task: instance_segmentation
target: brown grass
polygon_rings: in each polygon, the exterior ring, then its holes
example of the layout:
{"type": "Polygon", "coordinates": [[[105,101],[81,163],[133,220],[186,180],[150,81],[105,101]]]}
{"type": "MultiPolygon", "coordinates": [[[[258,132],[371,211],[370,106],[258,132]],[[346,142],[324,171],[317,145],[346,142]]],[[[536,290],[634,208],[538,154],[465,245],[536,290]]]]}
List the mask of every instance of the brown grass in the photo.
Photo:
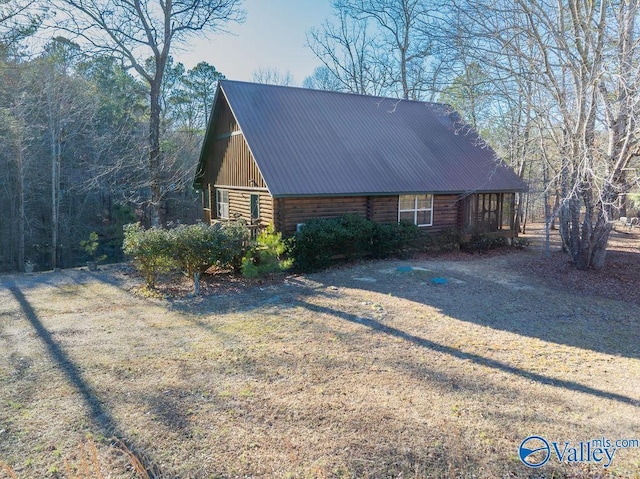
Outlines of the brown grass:
{"type": "Polygon", "coordinates": [[[569,465],[552,460],[540,470],[527,469],[518,459],[518,445],[526,437],[536,433],[551,440],[576,442],[594,438],[640,438],[640,326],[637,303],[574,290],[570,282],[558,287],[553,276],[534,273],[523,267],[545,258],[535,249],[528,252],[498,255],[442,257],[365,263],[307,276],[294,276],[263,283],[208,284],[210,295],[202,297],[144,298],[130,293],[137,284],[115,267],[92,275],[79,269],[25,276],[0,276],[0,455],[0,478],[96,477],[94,463],[105,478],[160,477],[202,478],[269,477],[469,478],[640,477],[640,449],[619,450],[609,470],[597,465],[569,465]],[[397,272],[399,264],[421,268],[408,273],[397,272]],[[448,278],[446,286],[431,283],[435,276],[448,278]],[[122,437],[124,444],[107,438],[122,437]]]}

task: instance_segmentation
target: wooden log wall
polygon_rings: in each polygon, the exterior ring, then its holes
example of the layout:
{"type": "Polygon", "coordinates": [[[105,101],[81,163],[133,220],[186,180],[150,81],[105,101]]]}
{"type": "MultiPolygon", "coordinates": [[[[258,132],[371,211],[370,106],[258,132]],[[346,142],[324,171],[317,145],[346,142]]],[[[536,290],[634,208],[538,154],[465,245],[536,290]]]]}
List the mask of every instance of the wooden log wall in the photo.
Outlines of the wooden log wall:
{"type": "Polygon", "coordinates": [[[375,196],[371,197],[371,215],[369,219],[378,223],[394,223],[398,221],[398,203],[399,199],[397,195],[395,196],[375,196]]]}
{"type": "Polygon", "coordinates": [[[288,198],[281,198],[276,201],[277,209],[276,217],[278,229],[287,235],[295,233],[297,223],[303,223],[312,218],[332,218],[341,216],[344,214],[356,214],[366,217],[367,211],[367,197],[364,196],[360,197],[310,197],[288,198]]]}
{"type": "Polygon", "coordinates": [[[460,208],[459,195],[434,195],[434,201],[433,226],[428,228],[435,232],[447,229],[458,229],[462,226],[459,220],[459,210],[460,208]]]}
{"type": "Polygon", "coordinates": [[[237,214],[249,224],[251,223],[251,209],[250,198],[251,194],[259,194],[259,226],[266,227],[269,223],[273,223],[273,199],[267,191],[233,190],[229,189],[229,216],[231,220],[237,214]]]}
{"type": "MultiPolygon", "coordinates": [[[[393,223],[398,221],[398,196],[364,196],[360,197],[318,197],[296,198],[283,198],[275,199],[275,224],[277,229],[285,234],[294,234],[297,223],[302,223],[312,218],[327,218],[338,217],[344,214],[358,214],[377,223],[393,223]]],[[[424,229],[435,232],[447,229],[459,227],[459,212],[458,195],[435,195],[434,200],[434,207],[433,226],[424,229]]]]}

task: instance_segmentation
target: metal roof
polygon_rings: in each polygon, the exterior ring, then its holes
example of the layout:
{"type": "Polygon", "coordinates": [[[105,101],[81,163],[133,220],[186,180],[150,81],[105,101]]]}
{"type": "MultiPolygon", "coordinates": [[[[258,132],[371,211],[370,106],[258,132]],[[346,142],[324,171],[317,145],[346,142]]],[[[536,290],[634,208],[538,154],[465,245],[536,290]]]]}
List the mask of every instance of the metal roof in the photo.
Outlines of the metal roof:
{"type": "MultiPolygon", "coordinates": [[[[308,89],[222,80],[215,101],[222,101],[221,91],[229,104],[272,196],[277,197],[311,195],[373,195],[426,192],[519,191],[526,187],[513,170],[498,159],[494,151],[447,105],[308,89]]],[[[201,163],[206,157],[206,140],[201,157],[201,163]]]]}

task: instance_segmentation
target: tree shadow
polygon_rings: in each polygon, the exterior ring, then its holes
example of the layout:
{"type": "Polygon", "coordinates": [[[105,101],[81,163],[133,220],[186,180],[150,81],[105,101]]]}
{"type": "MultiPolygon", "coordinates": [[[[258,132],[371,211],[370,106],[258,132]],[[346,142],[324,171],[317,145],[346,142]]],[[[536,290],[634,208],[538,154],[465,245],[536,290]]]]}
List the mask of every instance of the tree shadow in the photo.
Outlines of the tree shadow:
{"type": "MultiPolygon", "coordinates": [[[[15,283],[8,283],[8,289],[19,304],[25,317],[31,325],[40,339],[45,345],[50,357],[63,373],[81,396],[93,423],[105,437],[115,437],[124,443],[129,450],[138,457],[142,457],[131,444],[124,440],[126,436],[111,413],[103,404],[95,390],[83,379],[81,369],[72,361],[64,350],[53,338],[51,334],[43,324],[38,315],[21,290],[15,283]]],[[[158,468],[147,468],[147,471],[153,474],[158,468]]]]}
{"type": "Polygon", "coordinates": [[[349,288],[395,296],[434,308],[451,318],[554,343],[612,355],[638,359],[640,354],[640,318],[636,304],[559,289],[553,289],[532,279],[525,269],[518,270],[519,261],[515,261],[513,266],[491,263],[502,259],[490,257],[465,261],[443,261],[383,262],[354,267],[351,271],[342,270],[323,279],[327,285],[349,288]],[[448,284],[433,284],[433,278],[445,278],[448,284]],[[397,271],[400,265],[414,267],[410,272],[397,271]],[[359,276],[367,276],[370,281],[357,281],[359,276]]]}
{"type": "Polygon", "coordinates": [[[300,304],[310,311],[315,313],[331,315],[352,323],[358,324],[383,334],[403,340],[413,345],[450,356],[457,359],[470,361],[481,366],[500,371],[545,385],[561,388],[619,402],[633,406],[640,407],[640,398],[633,398],[625,395],[613,393],[581,384],[577,382],[553,378],[476,354],[464,352],[459,349],[438,343],[434,341],[411,334],[394,327],[388,326],[374,319],[358,316],[342,311],[301,301],[300,304]]]}

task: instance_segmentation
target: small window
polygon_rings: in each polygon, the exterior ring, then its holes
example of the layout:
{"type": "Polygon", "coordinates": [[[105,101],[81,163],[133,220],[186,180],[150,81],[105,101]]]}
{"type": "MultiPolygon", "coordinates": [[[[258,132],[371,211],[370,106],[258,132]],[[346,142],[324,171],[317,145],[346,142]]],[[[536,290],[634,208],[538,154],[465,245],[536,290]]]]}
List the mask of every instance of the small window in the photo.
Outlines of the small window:
{"type": "Polygon", "coordinates": [[[205,185],[205,187],[202,191],[202,200],[203,208],[209,210],[211,209],[211,198],[210,194],[211,190],[210,189],[210,185],[205,185]]]}
{"type": "Polygon", "coordinates": [[[250,203],[251,217],[252,223],[259,219],[260,215],[259,200],[259,195],[257,194],[251,194],[250,197],[250,203]]]}
{"type": "Polygon", "coordinates": [[[216,189],[216,217],[219,219],[229,219],[229,199],[228,190],[216,189]]]}
{"type": "Polygon", "coordinates": [[[399,196],[399,210],[398,221],[407,221],[417,225],[418,226],[432,226],[433,222],[433,194],[423,194],[421,195],[403,195],[399,196]]]}

